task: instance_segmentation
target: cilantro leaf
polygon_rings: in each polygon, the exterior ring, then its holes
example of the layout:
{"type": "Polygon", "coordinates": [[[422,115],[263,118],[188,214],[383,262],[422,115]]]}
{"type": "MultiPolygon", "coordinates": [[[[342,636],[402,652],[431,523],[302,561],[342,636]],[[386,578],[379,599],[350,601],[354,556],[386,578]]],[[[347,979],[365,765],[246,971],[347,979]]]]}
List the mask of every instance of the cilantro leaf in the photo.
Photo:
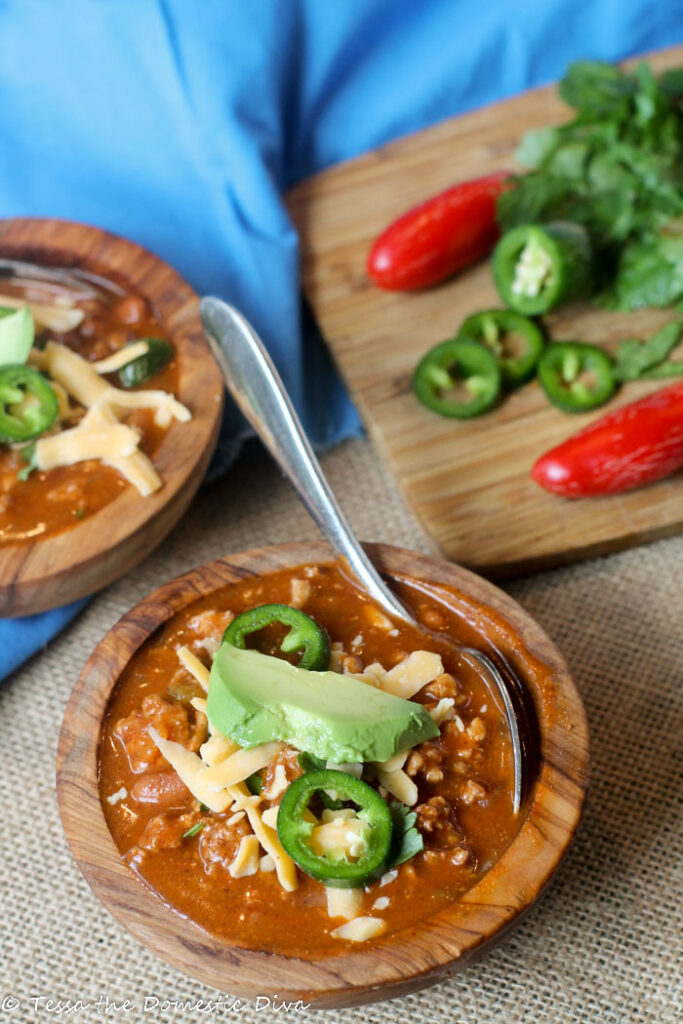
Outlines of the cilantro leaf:
{"type": "Polygon", "coordinates": [[[515,160],[524,167],[536,168],[544,164],[557,147],[560,138],[557,128],[546,127],[525,133],[515,153],[515,160]]]}
{"type": "Polygon", "coordinates": [[[416,827],[417,814],[401,802],[393,801],[389,806],[392,817],[394,830],[389,858],[387,864],[387,870],[400,864],[410,859],[424,848],[423,837],[416,827]]]}
{"type": "Polygon", "coordinates": [[[649,369],[642,374],[642,377],[648,379],[669,379],[683,376],[683,361],[666,361],[656,366],[649,369]]]}
{"type": "Polygon", "coordinates": [[[596,61],[577,61],[572,63],[558,87],[559,96],[583,118],[623,118],[629,115],[630,99],[635,90],[635,83],[632,76],[624,74],[612,64],[596,61]]]}
{"type": "Polygon", "coordinates": [[[642,342],[635,339],[626,339],[619,344],[615,354],[615,374],[619,380],[626,381],[639,379],[648,371],[659,366],[666,358],[678,343],[683,332],[683,321],[670,321],[648,339],[642,342]]]}
{"type": "Polygon", "coordinates": [[[27,480],[31,473],[38,468],[36,456],[36,445],[34,441],[21,448],[21,457],[25,464],[17,474],[17,479],[24,481],[27,480]]]}

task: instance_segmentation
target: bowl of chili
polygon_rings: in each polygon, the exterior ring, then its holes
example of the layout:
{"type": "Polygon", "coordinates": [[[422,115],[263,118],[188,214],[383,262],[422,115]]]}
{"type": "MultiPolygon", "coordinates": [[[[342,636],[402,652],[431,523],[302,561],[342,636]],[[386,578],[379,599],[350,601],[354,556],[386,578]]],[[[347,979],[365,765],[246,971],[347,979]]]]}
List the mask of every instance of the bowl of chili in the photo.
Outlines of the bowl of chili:
{"type": "Polygon", "coordinates": [[[344,574],[325,542],[301,542],[251,550],[208,564],[159,588],[128,613],[101,642],[82,671],[65,712],[58,753],[58,796],[64,829],[77,864],[103,905],[143,944],[188,974],[227,992],[253,997],[271,992],[320,1007],[345,1006],[398,996],[446,977],[480,954],[528,909],[551,879],[580,822],[589,773],[588,737],[584,709],[563,660],[541,629],[518,605],[494,586],[459,567],[389,546],[368,545],[371,558],[409,604],[422,628],[389,621],[344,574]],[[351,681],[362,689],[353,743],[367,743],[371,758],[386,758],[384,726],[363,705],[400,691],[418,715],[439,725],[405,753],[360,765],[334,763],[328,719],[302,729],[300,716],[279,717],[266,707],[264,718],[286,730],[255,738],[250,731],[261,713],[239,692],[223,718],[212,712],[217,664],[224,655],[232,661],[286,666],[286,675],[316,676],[329,693],[351,681]],[[504,713],[483,678],[456,653],[454,643],[474,646],[507,663],[523,684],[519,699],[526,765],[524,800],[518,815],[512,810],[512,763],[504,713]],[[432,667],[415,680],[415,663],[432,667]],[[226,736],[230,716],[240,727],[226,736]],[[302,656],[315,668],[300,669],[302,656]]]}
{"type": "Polygon", "coordinates": [[[199,485],[216,442],[223,401],[222,380],[204,340],[197,314],[197,296],[176,271],[150,252],[125,239],[93,227],[58,220],[28,218],[0,220],[0,616],[9,617],[31,614],[64,604],[103,587],[132,568],[177,522],[199,485]]]}

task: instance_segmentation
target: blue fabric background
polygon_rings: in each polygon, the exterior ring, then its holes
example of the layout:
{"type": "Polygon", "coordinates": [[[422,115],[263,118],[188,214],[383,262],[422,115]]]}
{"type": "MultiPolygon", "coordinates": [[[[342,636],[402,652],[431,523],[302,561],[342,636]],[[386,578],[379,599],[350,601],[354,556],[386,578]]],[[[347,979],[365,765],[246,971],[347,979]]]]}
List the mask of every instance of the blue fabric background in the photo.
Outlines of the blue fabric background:
{"type": "MultiPolygon", "coordinates": [[[[611,60],[680,41],[683,19],[681,0],[658,5],[642,0],[499,0],[481,4],[453,0],[0,0],[0,215],[46,215],[94,223],[137,240],[171,262],[199,292],[221,295],[241,308],[267,343],[314,442],[322,448],[360,430],[357,415],[337,381],[315,332],[301,330],[297,240],[282,203],[282,191],[300,178],[424,125],[558,77],[573,58],[596,57],[611,60]]],[[[76,613],[75,607],[21,622],[0,622],[0,676],[8,673],[76,613]]],[[[215,470],[228,466],[243,426],[233,410],[226,417],[215,470]]]]}

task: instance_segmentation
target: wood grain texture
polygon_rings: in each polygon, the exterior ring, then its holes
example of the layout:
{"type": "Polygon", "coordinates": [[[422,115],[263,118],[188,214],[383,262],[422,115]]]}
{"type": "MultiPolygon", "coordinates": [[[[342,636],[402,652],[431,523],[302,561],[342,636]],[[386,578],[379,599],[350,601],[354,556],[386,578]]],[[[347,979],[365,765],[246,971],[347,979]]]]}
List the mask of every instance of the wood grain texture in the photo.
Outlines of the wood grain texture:
{"type": "MultiPolygon", "coordinates": [[[[301,238],[302,277],[305,293],[343,378],[376,445],[438,552],[493,575],[506,575],[602,553],[678,532],[683,524],[683,475],[625,495],[572,502],[544,492],[529,478],[535,458],[605,412],[569,417],[552,408],[535,381],[512,394],[492,414],[473,421],[448,421],[423,408],[412,395],[411,374],[420,356],[435,343],[453,335],[464,317],[483,308],[501,306],[487,262],[434,289],[410,294],[382,292],[368,282],[363,266],[372,241],[398,214],[459,181],[514,166],[513,153],[525,130],[559,122],[569,116],[552,85],[424,130],[303,182],[288,194],[288,206],[301,238]]],[[[647,335],[672,317],[666,310],[616,314],[576,305],[548,318],[554,340],[579,338],[612,349],[620,338],[647,335]]],[[[609,408],[630,402],[663,385],[652,382],[627,385],[609,408]]],[[[683,64],[683,46],[650,57],[656,69],[683,64]]]]}
{"type": "Polygon", "coordinates": [[[175,270],[149,251],[125,239],[90,226],[56,220],[26,218],[0,220],[0,255],[42,264],[85,269],[112,279],[141,293],[150,302],[165,333],[176,349],[179,371],[178,399],[192,411],[192,421],[172,424],[153,459],[164,483],[160,491],[144,498],[129,484],[115,500],[87,519],[54,537],[0,548],[0,617],[25,616],[67,603],[103,587],[126,573],[162,541],[184,512],[202,480],[217,439],[223,400],[223,381],[203,336],[198,313],[198,296],[175,270]]]}
{"type": "Polygon", "coordinates": [[[332,562],[331,550],[324,542],[305,542],[255,549],[204,566],[159,588],[130,611],[103,639],[83,670],[66,708],[58,750],[57,791],[64,829],[74,857],[90,886],[114,917],[144,945],[187,974],[224,991],[251,998],[278,993],[279,999],[301,999],[318,1007],[348,1006],[393,997],[417,990],[456,971],[503,933],[533,903],[556,869],[580,821],[589,773],[588,733],[583,707],[562,658],[542,630],[516,603],[492,585],[458,567],[390,546],[367,545],[370,555],[382,572],[445,584],[458,591],[459,608],[471,609],[473,600],[510,624],[520,642],[516,670],[524,679],[524,665],[539,660],[550,669],[545,685],[527,684],[540,730],[541,756],[524,809],[522,827],[506,853],[472,889],[445,911],[376,943],[317,960],[293,958],[237,947],[212,937],[167,907],[121,860],[106,825],[98,794],[97,766],[101,724],[111,694],[127,662],[151,634],[173,614],[220,587],[248,576],[313,562],[332,562]]]}

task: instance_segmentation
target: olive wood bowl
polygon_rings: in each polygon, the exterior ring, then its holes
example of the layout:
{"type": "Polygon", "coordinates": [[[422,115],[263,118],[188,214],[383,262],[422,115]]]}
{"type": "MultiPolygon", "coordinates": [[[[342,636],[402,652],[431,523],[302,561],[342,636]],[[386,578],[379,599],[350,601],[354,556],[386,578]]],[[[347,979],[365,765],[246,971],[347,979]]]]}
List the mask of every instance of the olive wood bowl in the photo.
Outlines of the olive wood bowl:
{"type": "Polygon", "coordinates": [[[58,749],[57,793],[65,833],[75,859],[90,887],[111,913],[143,945],[191,977],[229,993],[252,998],[277,993],[279,1000],[300,1001],[319,1007],[342,1007],[399,996],[426,986],[459,970],[520,918],[550,881],[580,821],[589,775],[588,733],[583,705],[562,658],[546,635],[521,607],[496,587],[462,568],[391,546],[367,545],[368,552],[381,571],[449,585],[460,593],[465,614],[471,598],[477,606],[468,617],[475,624],[495,623],[496,616],[510,625],[520,645],[511,664],[523,678],[525,664],[542,662],[548,668],[544,684],[526,684],[538,727],[538,756],[522,810],[521,828],[501,858],[473,887],[448,908],[410,928],[315,961],[238,947],[212,936],[170,908],[134,874],[119,855],[107,827],[98,792],[98,755],[101,725],[114,687],[130,658],[165,621],[197,599],[240,579],[306,563],[334,561],[331,550],[324,542],[298,542],[250,550],[205,565],[158,588],[123,617],[102,640],[83,669],[66,708],[58,749]]]}
{"type": "Polygon", "coordinates": [[[192,411],[192,421],[172,424],[153,458],[164,484],[158,492],[143,498],[131,484],[98,512],[57,535],[0,548],[0,617],[24,616],[62,605],[96,591],[125,574],[159,544],[181,517],[198,488],[215,447],[220,424],[224,390],[222,378],[205,341],[198,314],[198,295],[174,269],[149,251],[125,239],[92,226],[51,219],[23,218],[0,220],[0,257],[23,260],[40,265],[87,270],[138,292],[149,301],[167,338],[173,343],[177,354],[179,382],[176,397],[192,411]]]}

